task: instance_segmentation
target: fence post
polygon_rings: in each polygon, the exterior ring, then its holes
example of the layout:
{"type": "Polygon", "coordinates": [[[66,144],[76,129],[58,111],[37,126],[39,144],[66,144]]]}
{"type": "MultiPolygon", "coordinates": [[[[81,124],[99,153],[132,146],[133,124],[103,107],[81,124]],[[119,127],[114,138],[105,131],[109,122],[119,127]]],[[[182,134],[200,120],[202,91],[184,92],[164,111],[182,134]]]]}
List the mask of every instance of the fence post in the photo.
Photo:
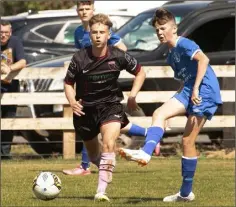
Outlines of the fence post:
{"type": "MultiPolygon", "coordinates": [[[[223,137],[222,144],[224,148],[234,148],[235,146],[235,127],[233,128],[226,127],[224,128],[223,129],[223,137]]],[[[222,89],[220,90],[234,90],[235,88],[235,78],[228,78],[224,77],[222,83],[222,89]]],[[[230,115],[235,114],[235,102],[233,103],[223,103],[222,109],[223,115],[230,115]]]]}
{"type": "MultiPolygon", "coordinates": [[[[76,149],[75,148],[76,144],[75,135],[74,131],[68,130],[64,130],[63,133],[63,158],[66,159],[75,159],[75,153],[76,149]]],[[[64,105],[63,110],[63,117],[66,118],[70,117],[72,120],[72,110],[70,106],[66,105],[64,105]]]]}
{"type": "MultiPolygon", "coordinates": [[[[63,158],[66,159],[75,159],[76,146],[76,142],[75,135],[74,131],[68,130],[64,130],[63,133],[63,158]]],[[[64,105],[63,108],[63,117],[66,118],[70,117],[72,120],[73,113],[71,107],[68,105],[64,105]]],[[[65,62],[64,65],[65,70],[67,70],[68,66],[69,66],[69,62],[65,62]]]]}

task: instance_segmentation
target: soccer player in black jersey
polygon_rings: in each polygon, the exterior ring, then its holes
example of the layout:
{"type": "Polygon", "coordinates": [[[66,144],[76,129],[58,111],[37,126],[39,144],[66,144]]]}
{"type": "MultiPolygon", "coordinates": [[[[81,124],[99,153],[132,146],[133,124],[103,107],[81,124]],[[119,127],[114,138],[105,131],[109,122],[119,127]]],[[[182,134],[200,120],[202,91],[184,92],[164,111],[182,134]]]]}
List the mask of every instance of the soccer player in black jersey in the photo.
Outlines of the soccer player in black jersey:
{"type": "Polygon", "coordinates": [[[65,79],[65,93],[68,100],[73,111],[73,120],[75,131],[82,139],[87,149],[90,160],[99,168],[99,175],[97,192],[95,196],[95,200],[104,201],[109,201],[106,192],[107,185],[112,181],[112,173],[116,163],[115,158],[115,142],[121,131],[124,132],[129,132],[133,127],[127,118],[122,104],[120,103],[123,97],[117,82],[120,73],[124,68],[130,73],[134,75],[134,81],[127,103],[127,107],[134,111],[138,107],[135,98],[142,86],[145,79],[145,73],[136,59],[131,56],[127,53],[117,48],[106,45],[110,35],[111,22],[107,16],[103,14],[97,14],[91,18],[89,22],[92,45],[76,52],[72,58],[65,79]],[[101,132],[103,144],[101,150],[96,136],[101,132]],[[76,83],[76,89],[73,87],[76,83]]]}

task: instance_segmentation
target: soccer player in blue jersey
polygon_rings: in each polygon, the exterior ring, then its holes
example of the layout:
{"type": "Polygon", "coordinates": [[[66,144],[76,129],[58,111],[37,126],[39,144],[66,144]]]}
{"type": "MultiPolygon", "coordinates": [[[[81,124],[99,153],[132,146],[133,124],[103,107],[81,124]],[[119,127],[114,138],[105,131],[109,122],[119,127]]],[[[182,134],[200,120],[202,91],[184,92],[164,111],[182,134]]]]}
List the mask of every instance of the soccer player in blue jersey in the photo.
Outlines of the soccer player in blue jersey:
{"type": "Polygon", "coordinates": [[[193,179],[197,164],[197,154],[195,146],[195,142],[199,133],[206,121],[211,119],[217,109],[218,105],[222,104],[219,84],[216,76],[212,68],[209,64],[209,60],[207,57],[195,42],[183,37],[177,35],[177,27],[174,16],[168,11],[162,8],[156,10],[152,23],[156,31],[157,36],[161,43],[166,43],[169,48],[169,52],[167,61],[174,71],[174,77],[181,82],[181,87],[174,96],[160,107],[153,112],[152,126],[148,129],[145,144],[141,150],[119,149],[119,153],[128,160],[135,161],[142,165],[145,165],[149,163],[152,154],[157,143],[159,143],[163,136],[164,130],[164,124],[167,119],[179,115],[186,114],[188,118],[182,140],[183,149],[182,164],[182,185],[178,193],[174,195],[168,196],[163,199],[164,202],[185,201],[191,201],[195,199],[195,196],[192,190],[193,179]]]}
{"type": "MultiPolygon", "coordinates": [[[[82,25],[78,27],[75,31],[74,36],[75,47],[78,49],[84,48],[90,46],[91,46],[90,32],[89,21],[93,16],[94,14],[94,1],[78,1],[77,4],[77,11],[78,15],[82,22],[82,25]]],[[[126,52],[127,48],[123,42],[122,42],[120,37],[119,36],[115,34],[110,30],[111,35],[109,40],[108,41],[108,45],[112,45],[126,52]]]]}
{"type": "MultiPolygon", "coordinates": [[[[89,20],[93,17],[94,13],[94,1],[78,1],[77,4],[77,12],[82,22],[82,25],[78,27],[75,31],[74,35],[75,45],[77,49],[81,49],[84,48],[91,46],[90,31],[89,20]]],[[[87,152],[85,147],[83,145],[82,154],[82,158],[81,165],[77,166],[76,168],[72,169],[63,170],[63,173],[67,175],[90,175],[91,173],[90,168],[89,170],[90,164],[90,163],[87,152]]],[[[127,131],[128,128],[122,130],[122,133],[127,133],[131,136],[145,136],[146,130],[145,128],[130,123],[129,126],[129,130],[127,131]]],[[[127,49],[126,47],[119,36],[115,34],[110,30],[110,37],[108,40],[108,45],[111,45],[116,47],[124,51],[128,50],[127,49]]],[[[134,106],[134,111],[137,111],[139,108],[135,101],[135,98],[129,97],[128,103],[132,102],[135,107],[134,106]]],[[[160,145],[157,145],[156,150],[160,152],[160,145]]]]}

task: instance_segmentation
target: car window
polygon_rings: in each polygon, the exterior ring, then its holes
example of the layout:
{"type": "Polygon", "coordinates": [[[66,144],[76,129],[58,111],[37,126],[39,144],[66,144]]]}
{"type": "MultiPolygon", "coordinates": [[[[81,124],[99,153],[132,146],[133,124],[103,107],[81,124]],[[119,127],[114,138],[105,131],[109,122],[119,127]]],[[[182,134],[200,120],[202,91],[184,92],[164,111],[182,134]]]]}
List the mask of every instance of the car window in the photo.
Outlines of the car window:
{"type": "Polygon", "coordinates": [[[64,24],[65,23],[53,23],[55,22],[51,23],[42,24],[28,31],[24,34],[23,39],[26,41],[43,42],[52,42],[55,38],[61,29],[64,24]]]}
{"type": "Polygon", "coordinates": [[[44,37],[39,35],[39,34],[34,33],[33,31],[30,31],[26,33],[23,37],[23,39],[27,41],[42,42],[50,42],[52,41],[44,37]]]}
{"type": "MultiPolygon", "coordinates": [[[[152,27],[151,22],[153,15],[153,13],[143,13],[134,18],[120,29],[117,33],[122,39],[126,46],[127,46],[128,50],[140,50],[151,51],[157,48],[160,43],[156,35],[155,29],[152,27]]],[[[176,19],[177,24],[181,21],[181,17],[177,16],[176,19]]]]}
{"type": "Polygon", "coordinates": [[[235,49],[235,17],[228,17],[226,18],[222,18],[207,22],[192,32],[188,37],[197,43],[203,51],[204,52],[211,52],[230,51],[234,51],[235,49]]]}
{"type": "Polygon", "coordinates": [[[114,31],[116,31],[123,25],[131,19],[131,16],[121,16],[113,15],[109,15],[109,17],[113,24],[112,29],[112,31],[116,32],[114,31]]]}
{"type": "Polygon", "coordinates": [[[76,23],[70,23],[66,28],[64,31],[63,43],[74,43],[74,33],[77,27],[81,25],[82,24],[78,24],[78,22],[74,22],[76,23]]]}
{"type": "Polygon", "coordinates": [[[64,24],[65,23],[50,23],[52,24],[43,25],[37,29],[36,28],[35,32],[44,36],[50,39],[55,39],[56,36],[59,32],[64,24]]]}
{"type": "Polygon", "coordinates": [[[127,46],[128,50],[138,49],[145,50],[152,50],[156,48],[158,46],[159,42],[156,36],[154,28],[150,25],[151,17],[152,19],[152,13],[145,13],[139,15],[135,18],[134,18],[118,32],[118,35],[122,38],[125,45],[127,46]]]}

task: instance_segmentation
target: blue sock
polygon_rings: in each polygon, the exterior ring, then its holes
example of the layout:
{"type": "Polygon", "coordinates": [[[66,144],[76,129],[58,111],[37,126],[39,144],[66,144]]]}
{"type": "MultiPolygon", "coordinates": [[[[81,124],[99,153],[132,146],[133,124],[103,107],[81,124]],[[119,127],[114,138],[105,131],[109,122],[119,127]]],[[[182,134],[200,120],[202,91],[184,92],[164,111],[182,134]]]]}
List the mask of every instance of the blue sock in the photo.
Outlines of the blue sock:
{"type": "Polygon", "coordinates": [[[145,136],[146,134],[146,128],[144,128],[134,124],[133,123],[129,131],[128,132],[129,135],[132,136],[145,136]]]}
{"type": "Polygon", "coordinates": [[[192,186],[194,174],[196,169],[197,161],[197,157],[190,158],[184,157],[182,157],[182,172],[183,182],[180,191],[180,195],[183,197],[187,197],[192,190],[192,186]]]}
{"type": "Polygon", "coordinates": [[[90,163],[89,165],[90,162],[87,152],[85,145],[83,143],[82,154],[82,163],[81,164],[84,170],[85,170],[90,167],[90,163]]]}
{"type": "Polygon", "coordinates": [[[153,152],[156,146],[160,141],[163,136],[164,132],[162,128],[158,127],[150,127],[149,129],[148,127],[147,134],[144,147],[141,149],[145,152],[150,155],[152,155],[153,152]]]}

